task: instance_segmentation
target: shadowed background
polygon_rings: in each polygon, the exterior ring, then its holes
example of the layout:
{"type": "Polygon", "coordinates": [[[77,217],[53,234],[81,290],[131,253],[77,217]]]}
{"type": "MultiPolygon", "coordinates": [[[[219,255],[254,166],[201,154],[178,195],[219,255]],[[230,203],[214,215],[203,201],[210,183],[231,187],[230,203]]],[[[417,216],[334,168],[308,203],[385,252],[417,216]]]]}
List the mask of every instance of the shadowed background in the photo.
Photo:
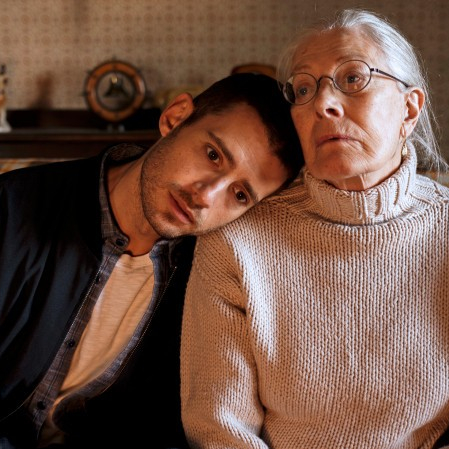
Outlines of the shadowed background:
{"type": "Polygon", "coordinates": [[[443,134],[441,151],[449,161],[449,29],[449,3],[445,0],[379,0],[375,1],[325,0],[318,1],[302,0],[181,0],[174,2],[163,0],[2,0],[0,16],[0,63],[6,64],[8,78],[7,99],[9,109],[78,109],[87,108],[83,92],[86,74],[100,63],[113,58],[129,62],[140,70],[147,84],[148,94],[145,107],[153,106],[159,93],[164,90],[186,86],[205,86],[229,74],[233,66],[254,62],[276,65],[280,52],[299,28],[344,7],[364,7],[384,14],[401,29],[420,53],[428,70],[432,92],[432,98],[443,134]]]}

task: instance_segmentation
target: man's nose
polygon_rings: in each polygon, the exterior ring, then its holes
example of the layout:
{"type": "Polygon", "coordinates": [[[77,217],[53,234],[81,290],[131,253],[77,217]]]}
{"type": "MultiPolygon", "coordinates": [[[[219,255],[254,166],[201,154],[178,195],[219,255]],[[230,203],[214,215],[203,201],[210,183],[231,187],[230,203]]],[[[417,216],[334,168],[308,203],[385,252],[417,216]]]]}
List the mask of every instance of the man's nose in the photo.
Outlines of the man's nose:
{"type": "Polygon", "coordinates": [[[195,204],[198,208],[207,208],[212,206],[216,201],[219,195],[227,189],[228,183],[225,178],[221,177],[216,177],[200,180],[194,183],[193,188],[193,200],[195,204]]]}

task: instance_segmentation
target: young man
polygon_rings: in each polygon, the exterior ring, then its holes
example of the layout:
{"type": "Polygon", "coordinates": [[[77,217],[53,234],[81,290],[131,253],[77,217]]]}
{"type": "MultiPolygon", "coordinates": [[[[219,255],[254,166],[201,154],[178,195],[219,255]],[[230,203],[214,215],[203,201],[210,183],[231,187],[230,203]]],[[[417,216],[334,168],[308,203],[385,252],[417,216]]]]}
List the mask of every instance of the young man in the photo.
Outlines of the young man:
{"type": "Polygon", "coordinates": [[[107,447],[111,445],[134,448],[143,443],[150,448],[186,447],[180,416],[179,391],[179,361],[180,329],[185,288],[191,265],[196,236],[236,219],[262,199],[280,188],[295,176],[303,160],[289,110],[275,80],[263,75],[239,74],[220,80],[193,100],[187,93],[179,96],[161,113],[160,128],[162,138],[149,150],[131,145],[119,145],[94,158],[46,165],[6,173],[0,177],[0,443],[1,449],[45,447],[56,444],[69,448],[107,447]]]}

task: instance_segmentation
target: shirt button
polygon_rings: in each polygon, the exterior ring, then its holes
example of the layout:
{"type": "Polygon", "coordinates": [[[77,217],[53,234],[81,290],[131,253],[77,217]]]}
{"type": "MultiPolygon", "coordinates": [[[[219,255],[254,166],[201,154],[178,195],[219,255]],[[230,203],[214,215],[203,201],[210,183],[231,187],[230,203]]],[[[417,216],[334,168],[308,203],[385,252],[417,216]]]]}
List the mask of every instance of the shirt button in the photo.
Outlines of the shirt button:
{"type": "Polygon", "coordinates": [[[71,339],[66,342],[66,346],[69,348],[73,348],[75,346],[76,342],[74,339],[71,339]]]}
{"type": "Polygon", "coordinates": [[[125,245],[125,240],[120,238],[117,238],[116,241],[117,246],[122,247],[125,245]]]}
{"type": "Polygon", "coordinates": [[[45,402],[43,401],[38,401],[36,405],[39,410],[45,410],[47,406],[45,402]]]}

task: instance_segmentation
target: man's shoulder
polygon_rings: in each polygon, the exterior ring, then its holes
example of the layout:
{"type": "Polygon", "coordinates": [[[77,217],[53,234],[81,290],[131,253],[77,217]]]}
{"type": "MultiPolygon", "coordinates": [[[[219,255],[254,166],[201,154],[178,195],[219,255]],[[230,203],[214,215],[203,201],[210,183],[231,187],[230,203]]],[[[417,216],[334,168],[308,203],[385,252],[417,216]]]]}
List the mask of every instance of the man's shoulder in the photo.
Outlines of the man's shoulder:
{"type": "Polygon", "coordinates": [[[29,179],[30,181],[35,178],[38,179],[48,175],[65,177],[69,172],[75,173],[80,169],[93,164],[94,158],[85,158],[81,159],[74,159],[58,161],[54,161],[15,169],[1,174],[0,179],[0,183],[22,181],[29,179]]]}
{"type": "Polygon", "coordinates": [[[11,213],[17,216],[33,216],[44,218],[43,215],[57,210],[70,209],[91,213],[98,203],[99,181],[99,169],[90,160],[82,160],[57,162],[20,169],[5,173],[0,176],[0,205],[2,214],[11,213]]]}

